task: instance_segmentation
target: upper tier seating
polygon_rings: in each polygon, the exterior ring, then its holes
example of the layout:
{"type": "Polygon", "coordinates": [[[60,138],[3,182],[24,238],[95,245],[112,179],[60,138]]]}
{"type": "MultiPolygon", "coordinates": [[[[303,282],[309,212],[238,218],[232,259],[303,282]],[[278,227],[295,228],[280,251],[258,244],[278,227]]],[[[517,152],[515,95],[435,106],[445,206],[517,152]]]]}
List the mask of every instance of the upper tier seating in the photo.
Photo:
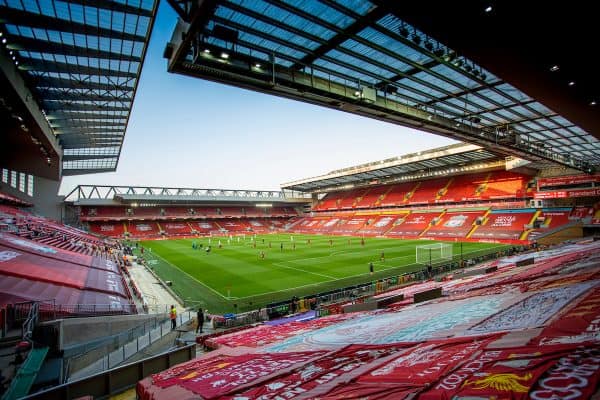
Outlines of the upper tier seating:
{"type": "Polygon", "coordinates": [[[357,202],[359,198],[366,194],[367,189],[357,189],[346,192],[344,197],[339,201],[338,205],[338,209],[351,209],[355,207],[357,202]]]}
{"type": "Polygon", "coordinates": [[[527,183],[531,180],[530,176],[508,171],[496,171],[492,172],[436,178],[390,185],[384,185],[341,191],[330,192],[314,207],[314,211],[328,211],[364,208],[391,207],[410,205],[414,205],[499,199],[521,198],[527,194],[527,183]]]}
{"type": "Polygon", "coordinates": [[[445,192],[447,186],[449,182],[449,178],[442,178],[440,179],[435,179],[422,181],[410,197],[407,202],[409,204],[422,204],[433,203],[446,193],[445,192]]]}
{"type": "Polygon", "coordinates": [[[412,192],[416,187],[418,183],[412,182],[404,183],[391,186],[389,190],[381,200],[379,204],[380,207],[388,207],[405,205],[407,198],[408,194],[412,192]]]}
{"type": "Polygon", "coordinates": [[[338,204],[344,196],[345,196],[346,192],[341,191],[339,192],[331,192],[327,194],[324,198],[320,200],[315,209],[321,211],[340,209],[339,208],[338,204]]]}
{"type": "Polygon", "coordinates": [[[367,192],[362,195],[357,202],[355,208],[370,208],[379,206],[379,204],[384,197],[385,194],[389,191],[390,187],[388,186],[376,186],[368,189],[367,192]]]}
{"type": "Polygon", "coordinates": [[[490,176],[490,173],[480,174],[466,175],[453,177],[446,193],[443,197],[444,200],[451,202],[458,202],[474,200],[481,200],[481,194],[485,189],[485,184],[490,176]]]}
{"type": "Polygon", "coordinates": [[[105,206],[91,207],[87,206],[81,208],[80,217],[81,221],[135,220],[137,219],[152,220],[194,219],[201,218],[224,218],[233,217],[237,218],[250,217],[289,216],[293,216],[298,215],[296,210],[292,207],[278,207],[268,208],[246,207],[228,207],[224,206],[216,207],[183,207],[179,206],[133,207],[111,206],[105,206]]]}
{"type": "Polygon", "coordinates": [[[495,171],[485,184],[485,188],[481,194],[482,198],[492,199],[521,197],[525,195],[527,191],[527,184],[531,179],[531,177],[524,175],[507,171],[495,171]]]}

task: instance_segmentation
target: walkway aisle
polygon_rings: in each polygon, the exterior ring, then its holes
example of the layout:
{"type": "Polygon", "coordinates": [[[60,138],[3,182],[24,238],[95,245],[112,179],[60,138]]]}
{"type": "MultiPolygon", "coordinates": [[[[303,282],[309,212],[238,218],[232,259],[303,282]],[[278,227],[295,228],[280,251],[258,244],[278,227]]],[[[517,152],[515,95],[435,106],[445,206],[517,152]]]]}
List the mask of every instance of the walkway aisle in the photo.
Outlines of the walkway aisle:
{"type": "Polygon", "coordinates": [[[148,306],[148,313],[168,313],[169,311],[168,307],[172,304],[176,305],[178,311],[184,311],[184,306],[178,302],[148,270],[143,266],[133,262],[133,265],[128,268],[132,278],[140,291],[148,306]]]}

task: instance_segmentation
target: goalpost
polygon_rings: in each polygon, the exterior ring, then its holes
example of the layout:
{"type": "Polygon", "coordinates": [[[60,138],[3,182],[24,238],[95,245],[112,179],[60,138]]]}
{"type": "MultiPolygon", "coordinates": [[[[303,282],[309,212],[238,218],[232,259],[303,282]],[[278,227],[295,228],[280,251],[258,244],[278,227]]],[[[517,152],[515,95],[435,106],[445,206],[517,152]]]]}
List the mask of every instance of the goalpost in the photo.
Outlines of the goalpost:
{"type": "Polygon", "coordinates": [[[433,244],[423,245],[419,245],[415,247],[416,253],[416,263],[424,265],[431,265],[439,261],[451,261],[453,257],[453,245],[450,243],[435,243],[433,244]]]}

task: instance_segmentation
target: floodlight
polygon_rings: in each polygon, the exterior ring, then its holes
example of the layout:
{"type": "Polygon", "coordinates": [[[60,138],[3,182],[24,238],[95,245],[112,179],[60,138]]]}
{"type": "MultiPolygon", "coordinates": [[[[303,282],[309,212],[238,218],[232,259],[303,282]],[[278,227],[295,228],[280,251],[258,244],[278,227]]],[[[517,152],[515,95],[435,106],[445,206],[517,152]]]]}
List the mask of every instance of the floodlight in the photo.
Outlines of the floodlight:
{"type": "Polygon", "coordinates": [[[225,52],[222,52],[221,54],[221,58],[226,59],[228,59],[229,58],[229,54],[225,52]]]}
{"type": "Polygon", "coordinates": [[[489,5],[486,9],[485,7],[485,12],[488,13],[492,11],[492,9],[493,9],[491,5],[489,5]]]}
{"type": "Polygon", "coordinates": [[[7,41],[7,39],[5,38],[4,39],[3,37],[2,42],[4,45],[7,41]]]}
{"type": "Polygon", "coordinates": [[[204,49],[203,53],[204,52],[206,54],[210,54],[210,49],[204,49]]]}
{"type": "Polygon", "coordinates": [[[594,106],[598,103],[594,100],[593,100],[590,102],[590,106],[594,106]]]}
{"type": "Polygon", "coordinates": [[[561,68],[557,65],[553,65],[550,69],[551,72],[555,72],[559,70],[561,68]]]}
{"type": "Polygon", "coordinates": [[[567,84],[570,86],[574,86],[575,85],[575,81],[571,81],[567,84]]]}

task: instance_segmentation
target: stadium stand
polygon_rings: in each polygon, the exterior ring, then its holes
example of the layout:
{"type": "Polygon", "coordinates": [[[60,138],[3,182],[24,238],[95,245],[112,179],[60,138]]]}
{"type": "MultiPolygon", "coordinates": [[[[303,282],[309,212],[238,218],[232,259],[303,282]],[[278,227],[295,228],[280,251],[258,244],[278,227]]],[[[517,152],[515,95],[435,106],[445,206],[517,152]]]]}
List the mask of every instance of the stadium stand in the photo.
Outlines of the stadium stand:
{"type": "Polygon", "coordinates": [[[191,235],[192,230],[188,222],[184,221],[168,221],[159,223],[161,228],[163,232],[169,236],[187,236],[191,235]]]}
{"type": "Polygon", "coordinates": [[[528,181],[532,179],[525,175],[513,173],[508,171],[502,171],[498,172],[494,172],[486,181],[482,183],[481,197],[484,198],[494,199],[505,198],[522,198],[527,192],[527,187],[528,181]]]}
{"type": "Polygon", "coordinates": [[[396,399],[400,398],[437,399],[450,396],[486,398],[499,397],[507,393],[522,393],[534,398],[549,395],[563,399],[569,385],[555,384],[564,374],[585,368],[585,379],[581,374],[578,388],[581,398],[591,398],[600,375],[596,360],[598,350],[595,338],[597,331],[593,322],[598,316],[600,293],[594,280],[600,277],[600,246],[597,242],[559,247],[547,252],[537,252],[534,265],[516,267],[521,255],[489,263],[497,268],[491,272],[433,282],[414,283],[373,297],[380,300],[403,294],[404,301],[376,311],[366,311],[263,324],[234,332],[201,338],[204,345],[218,350],[142,380],[136,389],[139,399],[155,400],[199,394],[212,398],[257,398],[265,393],[282,398],[293,398],[297,392],[309,398],[365,398],[396,399]],[[436,288],[445,293],[445,298],[415,305],[417,295],[436,288]],[[219,365],[218,373],[204,374],[219,365]],[[259,369],[265,373],[260,377],[254,372],[259,369]],[[193,374],[201,379],[186,379],[193,374]]]}
{"type": "Polygon", "coordinates": [[[429,212],[412,212],[404,218],[398,218],[394,224],[394,227],[387,232],[386,235],[392,237],[417,237],[431,226],[432,221],[440,215],[443,211],[441,209],[429,212]]]}
{"type": "Polygon", "coordinates": [[[401,218],[405,218],[406,213],[401,213],[397,214],[385,214],[381,215],[377,214],[373,214],[369,215],[365,225],[357,232],[361,235],[370,236],[381,236],[385,234],[394,224],[397,219],[401,218]]]}
{"type": "MultiPolygon", "coordinates": [[[[88,315],[108,313],[135,312],[128,286],[121,273],[119,250],[111,245],[104,244],[99,240],[83,242],[83,238],[90,240],[88,235],[72,236],[66,241],[53,238],[66,236],[65,232],[72,232],[72,228],[45,221],[42,229],[48,236],[35,235],[30,239],[20,231],[12,229],[0,234],[0,252],[2,259],[0,266],[1,283],[0,292],[5,303],[28,301],[44,301],[47,309],[61,309],[68,313],[77,314],[77,308],[88,315]],[[74,238],[81,238],[77,242],[74,238]]],[[[36,217],[35,230],[27,232],[37,232],[43,218],[36,217]]],[[[16,228],[19,222],[13,221],[12,226],[16,228]]]]}
{"type": "MultiPolygon", "coordinates": [[[[376,161],[281,185],[280,192],[156,187],[79,186],[66,196],[58,195],[64,176],[116,171],[158,5],[158,1],[13,0],[0,3],[0,127],[0,332],[0,397],[11,400],[61,382],[56,392],[35,398],[109,397],[136,384],[136,398],[143,400],[190,399],[457,399],[599,399],[600,365],[600,189],[596,70],[583,57],[573,57],[572,43],[594,34],[579,27],[594,27],[598,12],[561,4],[559,18],[547,18],[539,4],[527,3],[475,6],[469,2],[441,2],[434,7],[428,2],[286,1],[168,1],[178,24],[163,53],[170,72],[181,73],[377,119],[467,142],[376,161]],[[191,262],[210,258],[230,269],[219,274],[226,291],[197,278],[162,256],[160,250],[181,244],[157,240],[206,236],[237,236],[237,250],[254,245],[251,256],[264,265],[251,268],[249,260],[237,262],[209,249],[191,262]],[[342,268],[351,268],[346,258],[357,241],[350,235],[458,242],[416,245],[416,264],[399,266],[394,251],[374,247],[393,241],[368,240],[367,251],[357,255],[364,272],[336,280],[337,273],[318,264],[319,257],[340,257],[342,268]],[[246,234],[283,232],[350,236],[330,242],[322,256],[284,260],[284,244],[268,255],[246,234]],[[180,317],[207,304],[218,304],[228,314],[207,314],[209,330],[195,340],[209,352],[171,369],[172,364],[196,356],[196,349],[188,345],[194,329],[180,317]],[[102,369],[126,365],[82,380],[72,379],[69,353],[88,358],[90,348],[98,351],[102,369]],[[163,334],[161,317],[141,315],[149,312],[147,298],[160,310],[154,288],[161,288],[169,305],[177,302],[180,320],[163,334]],[[60,318],[93,316],[78,322],[78,333],[94,333],[77,347],[63,347],[69,323],[60,318]],[[152,323],[112,336],[112,327],[145,319],[152,323]],[[152,343],[170,352],[129,365],[128,357],[145,358],[152,343]],[[245,296],[251,273],[263,281],[259,294],[245,296]],[[149,297],[142,299],[137,273],[147,277],[149,297]],[[15,374],[10,388],[4,384],[7,357],[15,374]],[[494,51],[478,51],[480,44],[504,50],[500,64],[494,51]],[[261,273],[269,268],[281,275],[271,284],[261,273]],[[493,242],[475,245],[463,254],[463,241],[493,242]],[[506,30],[506,16],[519,28],[506,30]],[[429,248],[429,265],[419,254],[429,248]],[[566,82],[575,89],[563,97],[566,82]],[[137,240],[157,239],[151,247],[137,240]],[[431,259],[437,245],[441,256],[431,259]],[[41,382],[52,373],[54,382],[41,382]]],[[[152,160],[167,164],[174,151],[152,160]]]]}
{"type": "Polygon", "coordinates": [[[117,222],[113,223],[109,222],[99,222],[97,223],[90,223],[89,226],[91,231],[100,235],[104,235],[106,236],[118,238],[122,237],[125,231],[125,227],[122,222],[117,222]]]}
{"type": "Polygon", "coordinates": [[[407,199],[412,193],[416,188],[416,182],[394,185],[390,187],[388,192],[385,194],[383,196],[379,202],[379,206],[384,207],[388,207],[399,206],[403,205],[407,203],[407,199]]]}
{"type": "Polygon", "coordinates": [[[453,211],[449,211],[443,214],[426,232],[426,236],[430,237],[441,238],[445,237],[450,238],[467,238],[469,233],[472,231],[475,225],[475,221],[479,218],[483,218],[487,211],[472,211],[468,210],[453,211]]]}
{"type": "Polygon", "coordinates": [[[390,189],[390,186],[376,186],[368,189],[368,191],[361,196],[358,200],[356,204],[356,208],[370,208],[377,207],[381,202],[390,189]]]}
{"type": "Polygon", "coordinates": [[[533,209],[522,209],[520,210],[492,210],[479,227],[474,232],[470,237],[481,239],[501,239],[520,240],[526,233],[526,225],[530,225],[536,219],[540,212],[533,209]]]}
{"type": "Polygon", "coordinates": [[[354,216],[350,215],[345,218],[339,221],[334,228],[329,231],[332,234],[337,234],[346,235],[355,234],[367,221],[367,217],[361,216],[354,216]]]}
{"type": "Polygon", "coordinates": [[[407,203],[412,205],[417,204],[437,203],[446,193],[450,180],[446,178],[441,179],[435,179],[419,182],[408,199],[407,203]]]}
{"type": "Polygon", "coordinates": [[[161,229],[157,222],[139,221],[131,221],[127,223],[126,233],[127,232],[133,237],[142,238],[156,238],[160,236],[161,229]]]}

